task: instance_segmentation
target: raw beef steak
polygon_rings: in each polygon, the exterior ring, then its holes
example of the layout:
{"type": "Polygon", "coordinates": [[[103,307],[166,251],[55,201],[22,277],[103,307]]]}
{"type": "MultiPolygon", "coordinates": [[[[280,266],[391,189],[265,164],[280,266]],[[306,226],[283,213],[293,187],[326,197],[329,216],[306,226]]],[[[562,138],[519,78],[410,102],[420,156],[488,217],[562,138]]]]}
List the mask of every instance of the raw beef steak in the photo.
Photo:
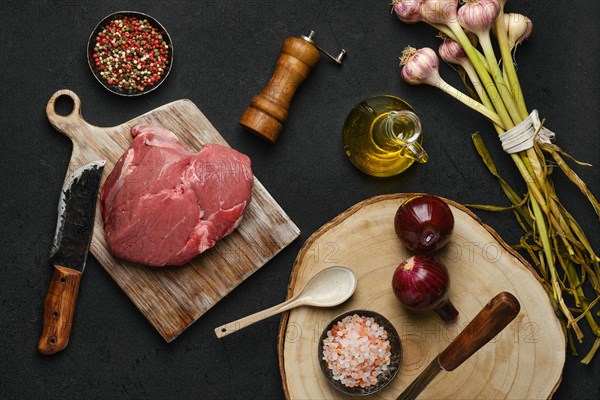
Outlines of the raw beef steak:
{"type": "Polygon", "coordinates": [[[101,191],[101,205],[106,241],[112,254],[127,260],[153,266],[178,265],[184,264],[200,253],[212,247],[217,241],[237,228],[250,201],[253,176],[248,157],[231,148],[215,144],[207,144],[196,154],[180,144],[174,133],[163,128],[146,125],[136,125],[131,129],[134,139],[129,147],[121,157],[108,177],[101,191]]]}

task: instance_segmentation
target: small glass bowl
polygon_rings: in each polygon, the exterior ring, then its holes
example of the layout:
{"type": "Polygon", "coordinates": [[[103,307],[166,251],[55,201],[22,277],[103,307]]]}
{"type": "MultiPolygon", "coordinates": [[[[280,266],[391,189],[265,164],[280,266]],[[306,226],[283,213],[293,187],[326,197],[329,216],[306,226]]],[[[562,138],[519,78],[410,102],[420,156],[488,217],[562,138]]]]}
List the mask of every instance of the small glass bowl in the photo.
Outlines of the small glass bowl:
{"type": "Polygon", "coordinates": [[[146,94],[154,90],[158,87],[165,81],[171,70],[173,62],[173,47],[170,35],[163,26],[155,18],[143,13],[135,11],[121,11],[110,14],[101,20],[92,32],[89,38],[87,48],[87,56],[89,68],[94,76],[102,86],[111,92],[118,95],[130,97],[146,94]],[[146,87],[142,90],[132,90],[121,88],[116,85],[110,85],[102,77],[94,61],[93,57],[95,45],[95,38],[110,21],[123,18],[124,17],[135,17],[139,19],[146,19],[156,29],[160,32],[169,49],[169,53],[168,62],[164,76],[153,86],[146,87]]]}
{"type": "Polygon", "coordinates": [[[366,396],[372,394],[381,390],[389,384],[395,377],[402,363],[402,346],[400,338],[396,330],[390,321],[380,314],[373,311],[363,310],[352,310],[337,316],[327,324],[319,339],[318,350],[319,365],[323,374],[329,383],[336,389],[345,394],[352,396],[366,396]],[[339,381],[333,379],[333,375],[326,362],[323,358],[323,341],[327,336],[327,332],[332,329],[333,325],[345,318],[356,314],[363,317],[369,317],[373,318],[375,322],[384,328],[387,333],[391,348],[390,364],[387,370],[380,374],[376,384],[364,387],[348,387],[339,381]]]}

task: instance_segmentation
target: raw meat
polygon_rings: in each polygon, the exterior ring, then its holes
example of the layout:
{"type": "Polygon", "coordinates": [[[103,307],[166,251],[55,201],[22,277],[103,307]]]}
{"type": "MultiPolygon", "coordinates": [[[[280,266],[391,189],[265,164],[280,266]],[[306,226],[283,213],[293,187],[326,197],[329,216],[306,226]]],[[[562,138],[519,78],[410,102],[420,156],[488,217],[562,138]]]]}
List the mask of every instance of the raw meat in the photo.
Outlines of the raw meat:
{"type": "Polygon", "coordinates": [[[108,177],[101,191],[101,206],[106,241],[112,254],[124,259],[152,266],[181,265],[213,246],[217,241],[237,228],[250,201],[253,176],[248,157],[231,148],[215,144],[207,144],[196,154],[180,144],[175,134],[168,130],[148,125],[136,125],[131,129],[134,139],[129,147],[121,157],[108,177]]]}

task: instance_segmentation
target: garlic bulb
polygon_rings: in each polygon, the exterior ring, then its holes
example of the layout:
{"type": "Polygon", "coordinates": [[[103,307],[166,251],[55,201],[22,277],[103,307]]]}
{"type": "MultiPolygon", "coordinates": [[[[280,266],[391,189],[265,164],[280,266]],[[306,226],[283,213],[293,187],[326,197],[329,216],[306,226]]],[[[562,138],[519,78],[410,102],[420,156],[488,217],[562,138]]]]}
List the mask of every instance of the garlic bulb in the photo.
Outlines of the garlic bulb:
{"type": "Polygon", "coordinates": [[[512,49],[516,46],[520,44],[529,37],[532,32],[533,26],[532,21],[527,17],[521,14],[515,13],[504,14],[504,20],[506,27],[510,49],[512,49]]]}
{"type": "Polygon", "coordinates": [[[438,24],[449,25],[455,21],[456,21],[457,14],[458,0],[423,0],[420,7],[420,12],[422,20],[431,24],[438,24]]]}
{"type": "Polygon", "coordinates": [[[412,85],[427,84],[434,85],[440,79],[439,72],[439,60],[435,52],[430,48],[426,48],[416,49],[408,46],[402,53],[401,62],[402,67],[401,74],[404,81],[412,85]]]}
{"type": "Polygon", "coordinates": [[[460,65],[467,57],[467,56],[462,46],[457,42],[451,39],[446,38],[440,46],[438,50],[439,55],[447,63],[460,65]]]}
{"type": "Polygon", "coordinates": [[[392,3],[393,11],[400,20],[405,23],[410,24],[416,23],[422,21],[420,10],[421,0],[394,0],[392,3]]]}
{"type": "Polygon", "coordinates": [[[493,22],[498,16],[500,12],[500,6],[497,0],[465,0],[465,4],[457,10],[457,19],[459,23],[465,30],[473,32],[479,36],[479,35],[489,31],[493,22]]]}
{"type": "MultiPolygon", "coordinates": [[[[440,57],[446,62],[452,64],[463,65],[464,62],[469,62],[468,57],[463,47],[457,42],[449,38],[445,38],[443,42],[440,46],[438,50],[440,57]]],[[[473,34],[467,31],[467,36],[474,47],[477,43],[477,37],[473,34]]]]}

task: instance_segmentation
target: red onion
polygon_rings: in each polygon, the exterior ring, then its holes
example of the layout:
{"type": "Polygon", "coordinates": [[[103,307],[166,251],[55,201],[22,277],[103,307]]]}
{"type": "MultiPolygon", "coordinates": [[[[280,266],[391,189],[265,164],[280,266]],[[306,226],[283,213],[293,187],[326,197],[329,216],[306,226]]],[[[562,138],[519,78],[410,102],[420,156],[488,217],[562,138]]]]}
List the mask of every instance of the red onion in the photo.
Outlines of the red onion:
{"type": "Polygon", "coordinates": [[[446,267],[433,257],[425,255],[415,255],[404,261],[398,266],[393,276],[392,285],[393,290],[396,296],[399,300],[406,308],[417,311],[427,311],[432,310],[438,314],[443,320],[448,322],[456,319],[459,313],[448,298],[449,275],[446,267]]]}
{"type": "Polygon", "coordinates": [[[411,250],[420,253],[430,253],[440,249],[448,243],[454,226],[454,219],[451,211],[449,207],[444,201],[437,197],[428,195],[412,197],[404,202],[399,208],[396,214],[394,224],[397,235],[404,245],[411,250]]]}

